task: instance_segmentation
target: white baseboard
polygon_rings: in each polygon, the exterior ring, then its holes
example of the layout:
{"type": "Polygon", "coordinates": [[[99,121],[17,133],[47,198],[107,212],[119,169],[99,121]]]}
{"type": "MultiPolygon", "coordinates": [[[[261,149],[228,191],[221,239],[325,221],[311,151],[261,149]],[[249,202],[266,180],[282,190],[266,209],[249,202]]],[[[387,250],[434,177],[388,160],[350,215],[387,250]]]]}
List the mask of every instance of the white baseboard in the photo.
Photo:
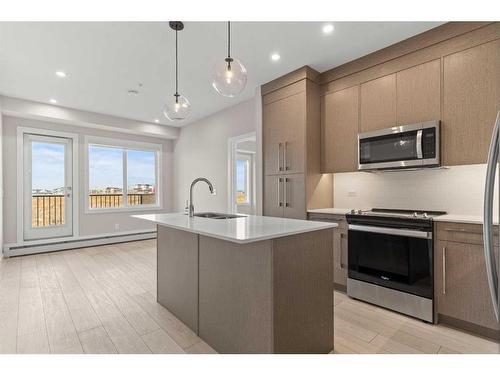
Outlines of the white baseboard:
{"type": "Polygon", "coordinates": [[[46,240],[42,242],[32,242],[34,243],[25,242],[21,244],[6,244],[3,248],[3,256],[7,258],[8,257],[32,254],[65,250],[116,243],[126,242],[156,238],[157,233],[156,230],[149,231],[126,232],[91,236],[64,238],[59,238],[50,240],[46,240]]]}

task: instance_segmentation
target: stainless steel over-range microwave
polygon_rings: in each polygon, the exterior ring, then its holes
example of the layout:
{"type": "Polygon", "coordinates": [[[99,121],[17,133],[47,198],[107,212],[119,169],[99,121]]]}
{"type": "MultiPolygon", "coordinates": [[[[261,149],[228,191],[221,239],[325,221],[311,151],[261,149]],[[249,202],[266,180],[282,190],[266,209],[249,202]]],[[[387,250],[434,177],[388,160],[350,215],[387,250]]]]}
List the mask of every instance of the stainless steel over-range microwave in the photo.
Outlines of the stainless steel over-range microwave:
{"type": "Polygon", "coordinates": [[[407,168],[435,167],[440,165],[440,125],[439,120],[394,127],[358,134],[358,170],[365,170],[398,169],[407,168]]]}

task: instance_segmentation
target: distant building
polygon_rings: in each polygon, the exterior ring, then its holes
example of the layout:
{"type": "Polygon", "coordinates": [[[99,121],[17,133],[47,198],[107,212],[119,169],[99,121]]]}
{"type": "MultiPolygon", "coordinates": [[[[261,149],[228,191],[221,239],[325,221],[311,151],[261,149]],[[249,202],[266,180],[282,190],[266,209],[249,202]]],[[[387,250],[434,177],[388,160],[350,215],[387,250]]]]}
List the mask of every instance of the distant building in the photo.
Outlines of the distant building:
{"type": "Polygon", "coordinates": [[[140,184],[136,184],[132,190],[133,190],[133,192],[141,194],[147,194],[154,193],[154,186],[150,185],[152,184],[141,183],[140,184]]]}
{"type": "Polygon", "coordinates": [[[122,188],[116,187],[106,187],[104,193],[107,194],[111,194],[122,193],[122,188]]]}

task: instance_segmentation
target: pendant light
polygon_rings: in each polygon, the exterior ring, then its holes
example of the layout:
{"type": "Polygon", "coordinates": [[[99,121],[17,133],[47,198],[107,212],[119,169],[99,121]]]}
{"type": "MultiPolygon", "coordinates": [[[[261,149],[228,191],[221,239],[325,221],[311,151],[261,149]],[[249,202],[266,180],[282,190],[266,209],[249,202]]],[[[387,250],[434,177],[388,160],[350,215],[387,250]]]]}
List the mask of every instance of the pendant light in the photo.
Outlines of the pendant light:
{"type": "Polygon", "coordinates": [[[217,92],[222,95],[228,97],[233,97],[242,92],[246,85],[247,81],[247,73],[246,69],[240,61],[232,57],[231,56],[231,25],[229,21],[227,24],[228,42],[228,53],[225,59],[215,64],[214,68],[212,85],[217,92]]]}
{"type": "Polygon", "coordinates": [[[178,21],[170,21],[169,25],[175,32],[175,94],[173,95],[173,99],[169,100],[164,107],[163,112],[166,118],[171,121],[181,121],[187,118],[190,112],[190,104],[188,100],[185,96],[179,94],[178,89],[178,31],[183,30],[184,26],[182,22],[178,21]]]}

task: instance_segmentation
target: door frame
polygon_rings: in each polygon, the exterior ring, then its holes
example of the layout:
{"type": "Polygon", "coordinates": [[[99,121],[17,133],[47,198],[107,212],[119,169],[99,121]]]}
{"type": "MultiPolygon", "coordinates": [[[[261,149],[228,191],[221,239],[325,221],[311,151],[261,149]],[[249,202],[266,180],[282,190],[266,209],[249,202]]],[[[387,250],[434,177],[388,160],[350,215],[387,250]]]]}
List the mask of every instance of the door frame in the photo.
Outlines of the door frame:
{"type": "MultiPolygon", "coordinates": [[[[228,198],[227,205],[229,212],[234,213],[236,212],[235,195],[234,197],[233,190],[234,179],[235,177],[233,171],[233,166],[236,160],[237,148],[237,144],[241,142],[250,141],[254,141],[257,148],[257,143],[256,132],[252,132],[232,137],[228,139],[228,176],[227,180],[228,194],[227,193],[228,198]]],[[[257,162],[256,157],[257,153],[255,151],[254,155],[254,159],[252,174],[253,172],[252,185],[252,200],[254,208],[256,214],[258,209],[257,207],[256,194],[256,190],[257,186],[256,182],[257,178],[256,174],[257,172],[256,166],[257,162]]]]}
{"type": "Polygon", "coordinates": [[[73,205],[72,210],[73,232],[72,236],[61,237],[67,239],[73,239],[78,237],[79,231],[79,202],[80,200],[78,179],[79,181],[78,158],[78,135],[73,133],[54,131],[41,128],[17,127],[17,141],[16,150],[17,156],[16,160],[17,176],[17,213],[16,230],[17,244],[22,245],[28,243],[32,244],[38,241],[47,241],[47,239],[24,240],[24,223],[25,219],[24,214],[24,134],[33,134],[43,136],[48,136],[72,139],[72,183],[73,205]]]}

